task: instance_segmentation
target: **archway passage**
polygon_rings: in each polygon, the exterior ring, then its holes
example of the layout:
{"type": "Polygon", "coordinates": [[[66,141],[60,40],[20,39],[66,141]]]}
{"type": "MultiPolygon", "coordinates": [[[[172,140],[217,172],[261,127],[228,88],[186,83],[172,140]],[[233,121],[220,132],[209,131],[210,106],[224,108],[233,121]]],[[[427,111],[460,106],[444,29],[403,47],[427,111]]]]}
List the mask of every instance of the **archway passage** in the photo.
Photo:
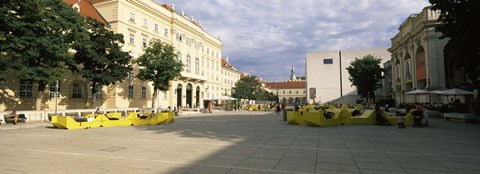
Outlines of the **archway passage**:
{"type": "Polygon", "coordinates": [[[420,45],[417,49],[415,56],[416,64],[416,75],[417,87],[419,88],[423,88],[427,86],[426,67],[425,49],[421,46],[420,45]]]}
{"type": "Polygon", "coordinates": [[[193,88],[191,84],[189,84],[191,83],[187,84],[186,93],[186,107],[192,107],[192,93],[193,89],[191,88],[193,88]]]}
{"type": "Polygon", "coordinates": [[[183,88],[181,84],[178,84],[176,89],[177,97],[177,106],[175,107],[181,106],[182,104],[182,88],[183,88]]]}
{"type": "Polygon", "coordinates": [[[196,95],[195,93],[196,98],[196,102],[195,107],[201,107],[199,106],[200,102],[200,87],[197,86],[196,91],[196,95]]]}

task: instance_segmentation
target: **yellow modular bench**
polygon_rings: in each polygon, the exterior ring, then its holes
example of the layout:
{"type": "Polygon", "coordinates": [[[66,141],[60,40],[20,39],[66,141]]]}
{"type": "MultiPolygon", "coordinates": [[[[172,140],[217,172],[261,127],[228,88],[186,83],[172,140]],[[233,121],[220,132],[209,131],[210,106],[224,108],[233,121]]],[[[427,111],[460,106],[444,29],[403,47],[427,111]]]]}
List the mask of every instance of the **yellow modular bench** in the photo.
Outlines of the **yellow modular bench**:
{"type": "Polygon", "coordinates": [[[371,125],[375,124],[376,121],[375,114],[374,110],[365,110],[361,115],[353,117],[347,117],[342,120],[345,125],[371,125]]]}
{"type": "Polygon", "coordinates": [[[163,114],[167,114],[167,120],[166,118],[165,123],[171,123],[175,121],[175,117],[173,112],[167,112],[165,113],[161,113],[163,114]]]}
{"type": "MultiPolygon", "coordinates": [[[[306,124],[310,126],[335,126],[342,125],[342,120],[339,115],[334,113],[334,115],[333,117],[329,119],[325,118],[324,113],[324,111],[315,111],[311,112],[304,112],[303,116],[303,120],[304,118],[306,124]]],[[[339,113],[341,112],[336,112],[339,113]]]]}
{"type": "Polygon", "coordinates": [[[149,126],[158,125],[169,121],[169,114],[167,113],[158,113],[160,114],[156,114],[145,119],[142,119],[138,117],[138,114],[130,114],[128,115],[132,115],[133,119],[132,121],[134,126],[149,126]]]}
{"type": "MultiPolygon", "coordinates": [[[[382,116],[392,125],[396,125],[398,124],[398,120],[399,116],[389,115],[382,111],[382,116]]],[[[411,110],[411,111],[406,113],[406,116],[403,117],[405,118],[404,125],[408,126],[412,126],[414,123],[414,118],[412,114],[412,112],[415,110],[411,110]]]]}
{"type": "Polygon", "coordinates": [[[75,121],[74,117],[70,116],[52,116],[52,123],[56,128],[69,129],[69,130],[85,128],[91,128],[100,127],[101,124],[101,120],[99,119],[94,119],[93,121],[89,122],[79,122],[75,121]]]}
{"type": "Polygon", "coordinates": [[[287,123],[290,124],[294,124],[301,125],[305,124],[305,122],[303,118],[303,117],[299,111],[287,111],[287,123]]]}
{"type": "Polygon", "coordinates": [[[133,124],[133,120],[132,115],[128,115],[128,116],[122,119],[123,118],[118,119],[115,117],[107,117],[107,116],[102,114],[102,115],[97,116],[96,120],[97,119],[100,120],[101,124],[100,126],[103,127],[107,127],[124,126],[129,126],[133,124]],[[111,119],[114,118],[116,119],[111,119]]]}

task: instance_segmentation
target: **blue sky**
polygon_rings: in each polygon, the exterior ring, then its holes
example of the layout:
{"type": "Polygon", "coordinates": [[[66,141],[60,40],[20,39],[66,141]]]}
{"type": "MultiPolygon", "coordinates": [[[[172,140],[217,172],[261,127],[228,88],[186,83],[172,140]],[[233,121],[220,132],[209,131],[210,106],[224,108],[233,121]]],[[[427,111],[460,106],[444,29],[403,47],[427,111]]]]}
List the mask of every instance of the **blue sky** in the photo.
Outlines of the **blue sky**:
{"type": "Polygon", "coordinates": [[[161,4],[175,4],[175,10],[179,12],[183,10],[188,15],[201,22],[202,28],[212,35],[221,37],[223,48],[223,57],[228,56],[231,64],[241,72],[247,72],[269,81],[283,81],[289,77],[292,64],[295,68],[295,75],[300,76],[305,76],[305,60],[307,52],[322,51],[356,50],[374,48],[388,48],[391,44],[390,40],[398,31],[399,26],[411,13],[419,13],[424,7],[429,5],[428,0],[304,0],[300,1],[282,0],[203,0],[199,1],[185,0],[155,0],[161,4]]]}

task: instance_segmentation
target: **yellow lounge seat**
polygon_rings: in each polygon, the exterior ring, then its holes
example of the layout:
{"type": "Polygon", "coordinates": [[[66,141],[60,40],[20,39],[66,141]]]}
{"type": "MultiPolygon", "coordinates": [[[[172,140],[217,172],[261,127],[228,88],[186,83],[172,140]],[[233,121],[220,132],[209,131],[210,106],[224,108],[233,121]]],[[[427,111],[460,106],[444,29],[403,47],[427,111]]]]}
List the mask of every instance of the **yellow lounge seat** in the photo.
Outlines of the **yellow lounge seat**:
{"type": "Polygon", "coordinates": [[[97,119],[97,118],[90,122],[79,122],[75,121],[74,117],[70,116],[52,116],[52,123],[56,128],[69,129],[69,130],[85,128],[93,128],[100,127],[101,123],[100,119],[97,119]]]}
{"type": "Polygon", "coordinates": [[[301,125],[305,124],[305,122],[303,118],[303,117],[299,111],[286,111],[287,113],[287,123],[290,124],[294,124],[301,125]]]}
{"type": "Polygon", "coordinates": [[[370,109],[369,110],[365,110],[361,115],[353,117],[352,118],[350,114],[350,117],[345,118],[342,120],[345,125],[371,125],[375,124],[376,121],[375,114],[374,110],[370,109]]]}
{"type": "MultiPolygon", "coordinates": [[[[388,115],[384,112],[382,112],[382,116],[389,122],[389,124],[393,125],[397,125],[398,124],[398,120],[399,116],[392,115],[388,115]]],[[[414,115],[413,117],[412,112],[415,110],[413,109],[407,113],[405,114],[407,115],[403,117],[405,118],[404,125],[408,126],[412,126],[414,123],[414,115]]]]}
{"type": "MultiPolygon", "coordinates": [[[[335,126],[342,125],[342,120],[339,115],[334,112],[334,116],[333,117],[329,119],[325,118],[324,113],[324,111],[314,111],[310,112],[304,112],[303,117],[304,120],[307,125],[312,126],[323,126],[321,127],[328,126],[335,126]]],[[[336,112],[339,113],[341,112],[336,112]]]]}

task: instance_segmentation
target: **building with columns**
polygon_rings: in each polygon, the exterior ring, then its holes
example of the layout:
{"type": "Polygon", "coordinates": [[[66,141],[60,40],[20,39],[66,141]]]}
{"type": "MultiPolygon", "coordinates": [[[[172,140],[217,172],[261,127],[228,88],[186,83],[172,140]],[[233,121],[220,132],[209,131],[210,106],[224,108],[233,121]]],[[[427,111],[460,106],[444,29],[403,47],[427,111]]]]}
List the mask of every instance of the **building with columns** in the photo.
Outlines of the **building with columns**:
{"type": "Polygon", "coordinates": [[[437,20],[439,16],[439,12],[431,10],[431,7],[426,7],[418,14],[411,14],[399,27],[398,32],[391,40],[392,46],[387,50],[391,53],[392,87],[392,95],[395,100],[396,104],[405,103],[411,103],[416,101],[423,102],[430,102],[432,96],[424,95],[406,95],[407,92],[417,89],[438,90],[446,88],[451,88],[462,84],[462,74],[464,74],[461,68],[457,69],[452,67],[451,63],[454,58],[453,56],[448,57],[445,53],[448,53],[448,43],[449,39],[440,39],[442,34],[435,31],[435,27],[440,24],[437,20]],[[456,82],[454,79],[458,79],[456,82]]]}
{"type": "MultiPolygon", "coordinates": [[[[222,43],[220,39],[206,32],[201,26],[200,22],[195,20],[193,16],[189,16],[183,11],[177,11],[173,5],[159,4],[153,0],[85,0],[81,1],[73,0],[65,0],[68,4],[82,15],[92,17],[108,25],[110,30],[116,33],[123,34],[125,43],[122,49],[130,53],[134,60],[141,55],[152,40],[158,40],[174,46],[178,60],[183,62],[184,66],[182,77],[172,81],[170,91],[159,91],[157,106],[152,106],[153,94],[153,87],[151,83],[135,78],[139,67],[133,64],[134,69],[124,82],[113,85],[99,87],[97,103],[90,103],[89,82],[75,75],[65,74],[65,80],[61,81],[58,93],[58,102],[53,100],[55,95],[50,95],[42,106],[43,109],[52,110],[57,104],[59,110],[65,109],[104,108],[123,108],[136,107],[141,108],[187,106],[191,107],[196,106],[203,107],[203,100],[210,96],[221,95],[226,91],[231,91],[232,85],[224,85],[223,80],[235,82],[233,74],[231,79],[222,76],[222,72],[231,70],[222,70],[222,43]]],[[[24,84],[19,80],[12,79],[12,82],[1,82],[7,83],[6,88],[10,89],[4,94],[12,97],[4,100],[12,102],[4,102],[0,106],[0,110],[24,110],[33,109],[35,89],[35,84],[24,84]]],[[[50,84],[47,88],[51,94],[55,92],[54,84],[50,84]]]]}

